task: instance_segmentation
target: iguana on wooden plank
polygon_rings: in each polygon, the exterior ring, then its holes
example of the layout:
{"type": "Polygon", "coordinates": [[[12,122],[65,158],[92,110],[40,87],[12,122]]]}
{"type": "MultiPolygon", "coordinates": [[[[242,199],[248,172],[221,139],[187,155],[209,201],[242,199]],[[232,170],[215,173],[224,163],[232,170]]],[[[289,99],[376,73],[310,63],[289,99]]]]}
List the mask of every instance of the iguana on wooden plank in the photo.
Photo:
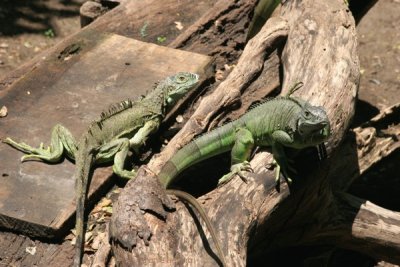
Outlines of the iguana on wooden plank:
{"type": "Polygon", "coordinates": [[[27,154],[22,157],[21,161],[37,159],[52,163],[60,161],[64,154],[75,161],[77,166],[75,174],[76,184],[76,252],[74,260],[74,266],[81,266],[84,241],[84,209],[93,165],[97,163],[114,162],[112,169],[114,173],[121,177],[130,179],[136,176],[136,172],[124,170],[124,164],[130,150],[137,152],[146,141],[150,135],[156,131],[167,112],[181,98],[198,84],[199,76],[192,73],[182,72],[169,77],[162,81],[142,99],[134,102],[127,100],[110,107],[108,111],[102,113],[100,119],[92,123],[77,142],[68,129],[59,124],[53,127],[50,146],[45,149],[42,143],[38,149],[23,143],[18,143],[7,137],[3,142],[27,154]]]}
{"type": "MultiPolygon", "coordinates": [[[[272,152],[277,165],[276,172],[276,182],[279,183],[280,171],[289,183],[291,181],[288,171],[291,167],[285,155],[283,146],[298,149],[313,146],[323,143],[330,136],[330,123],[327,115],[323,107],[313,105],[299,98],[289,96],[299,87],[293,87],[287,96],[279,97],[269,100],[252,109],[238,119],[215,129],[194,140],[179,150],[162,168],[158,176],[164,188],[169,188],[181,172],[193,165],[214,156],[231,150],[231,171],[220,179],[220,184],[228,181],[236,174],[245,179],[243,171],[253,171],[248,161],[254,146],[267,146],[272,147],[272,152]]],[[[217,242],[216,245],[220,259],[224,261],[224,255],[217,242]]],[[[213,230],[212,234],[213,240],[217,239],[213,230]]]]}

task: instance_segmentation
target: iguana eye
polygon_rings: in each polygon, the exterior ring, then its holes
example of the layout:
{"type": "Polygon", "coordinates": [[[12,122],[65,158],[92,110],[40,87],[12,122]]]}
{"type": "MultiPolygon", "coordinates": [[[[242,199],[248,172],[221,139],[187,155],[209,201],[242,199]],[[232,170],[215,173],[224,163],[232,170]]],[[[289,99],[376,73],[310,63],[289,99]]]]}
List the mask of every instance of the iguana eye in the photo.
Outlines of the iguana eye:
{"type": "Polygon", "coordinates": [[[305,111],[305,115],[306,117],[310,116],[310,112],[309,111],[305,111]]]}
{"type": "Polygon", "coordinates": [[[181,81],[182,82],[186,80],[187,79],[183,76],[179,76],[178,78],[180,82],[181,81]]]}

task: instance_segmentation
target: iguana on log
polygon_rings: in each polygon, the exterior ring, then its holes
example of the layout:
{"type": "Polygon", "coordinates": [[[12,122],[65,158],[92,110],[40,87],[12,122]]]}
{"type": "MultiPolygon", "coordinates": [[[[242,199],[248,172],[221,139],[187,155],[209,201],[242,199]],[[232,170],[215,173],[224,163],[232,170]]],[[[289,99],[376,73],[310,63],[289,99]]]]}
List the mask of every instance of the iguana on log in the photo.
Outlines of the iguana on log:
{"type": "Polygon", "coordinates": [[[137,151],[145,142],[151,133],[155,132],[169,109],[190,90],[197,85],[199,78],[197,74],[183,72],[169,77],[162,81],[144,98],[134,102],[127,100],[113,106],[107,111],[102,113],[100,119],[93,122],[82,136],[78,143],[68,129],[59,124],[53,127],[50,146],[45,149],[42,143],[39,148],[34,148],[24,143],[18,143],[7,137],[3,142],[27,154],[22,157],[21,161],[32,159],[38,159],[48,162],[59,162],[64,154],[70,158],[75,160],[77,165],[75,174],[76,182],[76,203],[77,207],[76,218],[76,254],[74,260],[75,267],[81,265],[84,242],[84,206],[86,201],[89,181],[91,176],[92,166],[96,163],[114,162],[113,167],[113,172],[121,177],[129,179],[135,177],[136,173],[124,169],[124,164],[128,154],[129,150],[137,151]]]}
{"type": "MultiPolygon", "coordinates": [[[[291,181],[288,170],[291,169],[289,162],[285,155],[283,147],[288,147],[300,149],[321,144],[330,136],[330,123],[327,115],[323,107],[313,105],[299,98],[290,96],[298,87],[294,86],[286,96],[278,97],[267,101],[254,108],[235,121],[228,123],[209,132],[192,141],[177,152],[162,168],[158,176],[164,188],[169,188],[181,172],[195,164],[211,157],[231,150],[231,171],[219,180],[220,184],[228,181],[236,174],[245,179],[243,171],[253,171],[248,161],[254,146],[270,146],[277,166],[276,171],[276,180],[278,184],[281,171],[287,182],[291,181]]],[[[211,232],[212,240],[218,240],[209,220],[205,214],[201,214],[211,232]]],[[[221,261],[226,265],[224,255],[218,242],[215,243],[221,261]]]]}
{"type": "Polygon", "coordinates": [[[220,184],[228,181],[236,174],[244,178],[243,171],[252,171],[248,161],[254,146],[268,146],[272,148],[272,152],[277,165],[276,172],[276,182],[279,182],[280,172],[289,183],[290,181],[289,172],[291,168],[289,161],[285,155],[283,146],[297,149],[301,149],[323,143],[330,136],[330,123],[327,115],[323,107],[315,106],[299,98],[290,96],[298,87],[293,87],[287,95],[274,98],[255,107],[238,119],[215,129],[205,134],[191,142],[178,151],[162,168],[158,176],[163,186],[167,188],[174,182],[179,174],[192,165],[211,157],[231,150],[231,171],[219,180],[220,184]]]}

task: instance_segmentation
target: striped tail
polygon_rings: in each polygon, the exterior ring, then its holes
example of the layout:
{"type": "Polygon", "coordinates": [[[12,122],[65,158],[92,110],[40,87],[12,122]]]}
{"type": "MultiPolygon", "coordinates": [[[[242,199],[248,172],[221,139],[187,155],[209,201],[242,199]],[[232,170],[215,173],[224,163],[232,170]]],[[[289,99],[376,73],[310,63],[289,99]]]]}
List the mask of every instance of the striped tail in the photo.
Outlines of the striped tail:
{"type": "Polygon", "coordinates": [[[85,209],[85,205],[87,197],[88,189],[88,185],[91,179],[92,172],[92,168],[94,161],[94,157],[93,153],[89,150],[85,142],[79,149],[78,155],[76,159],[76,191],[76,223],[75,227],[76,233],[76,238],[75,251],[74,264],[73,266],[77,267],[81,267],[84,246],[85,230],[84,219],[85,209]]]}
{"type": "Polygon", "coordinates": [[[189,167],[201,161],[230,150],[234,144],[235,138],[235,126],[239,123],[236,121],[224,125],[201,136],[188,144],[181,149],[164,165],[158,176],[164,188],[168,188],[169,186],[176,178],[180,173],[189,167]]]}

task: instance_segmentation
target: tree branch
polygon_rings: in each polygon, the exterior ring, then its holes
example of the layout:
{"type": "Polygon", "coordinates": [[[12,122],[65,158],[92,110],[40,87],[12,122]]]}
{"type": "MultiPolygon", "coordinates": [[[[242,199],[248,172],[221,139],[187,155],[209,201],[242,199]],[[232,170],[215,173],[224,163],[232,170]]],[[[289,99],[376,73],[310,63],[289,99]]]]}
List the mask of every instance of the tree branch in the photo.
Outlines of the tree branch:
{"type": "Polygon", "coordinates": [[[339,194],[337,197],[337,203],[339,203],[338,212],[331,220],[336,222],[331,224],[335,226],[321,233],[321,239],[337,246],[358,251],[369,255],[376,258],[395,263],[400,263],[400,213],[385,209],[365,200],[346,194],[339,194]]]}

